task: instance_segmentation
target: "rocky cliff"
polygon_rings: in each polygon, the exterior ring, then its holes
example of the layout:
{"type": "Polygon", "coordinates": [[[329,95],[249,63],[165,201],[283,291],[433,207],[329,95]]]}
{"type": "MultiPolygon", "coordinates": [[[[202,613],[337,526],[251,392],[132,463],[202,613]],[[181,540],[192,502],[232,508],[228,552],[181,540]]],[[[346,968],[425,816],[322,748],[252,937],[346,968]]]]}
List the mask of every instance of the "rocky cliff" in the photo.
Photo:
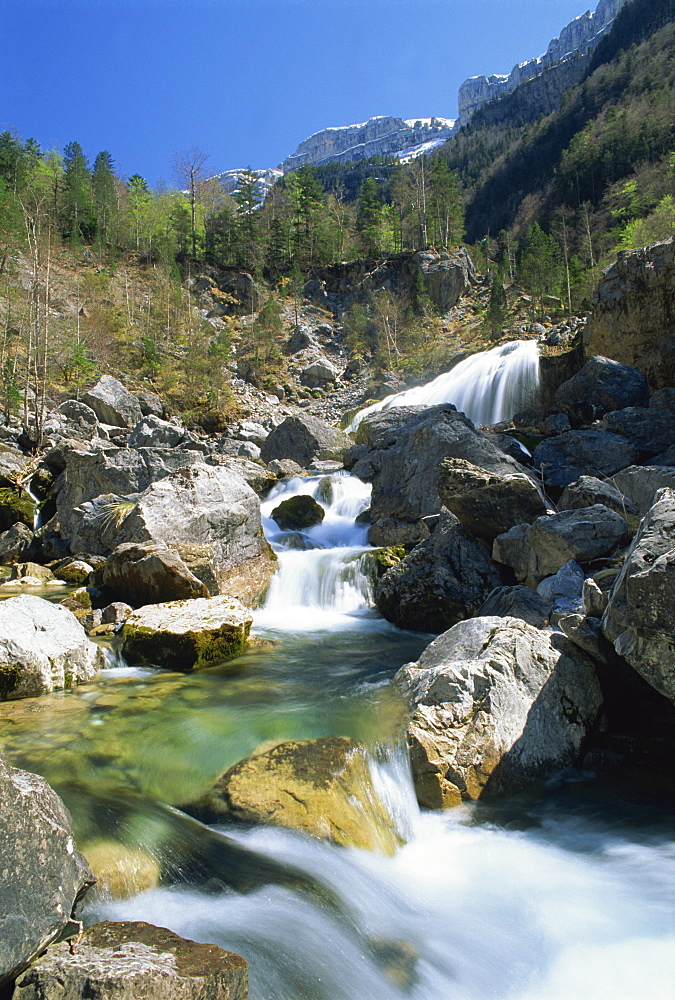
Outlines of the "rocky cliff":
{"type": "Polygon", "coordinates": [[[509,93],[522,84],[539,77],[548,70],[548,89],[557,91],[556,103],[548,110],[553,110],[563,92],[582,76],[588,66],[592,53],[602,38],[609,30],[618,12],[628,0],[600,0],[595,12],[587,11],[565,26],[558,37],[552,40],[545,54],[515,66],[509,75],[481,75],[469,78],[460,87],[458,99],[460,126],[467,124],[476,110],[493,99],[509,93]],[[564,65],[571,62],[574,67],[573,78],[570,82],[570,67],[564,65]]]}
{"type": "Polygon", "coordinates": [[[675,381],[675,236],[648,247],[620,252],[615,263],[605,270],[594,294],[592,316],[584,335],[584,348],[587,356],[603,355],[636,368],[646,376],[652,389],[672,386],[675,381]]]}
{"type": "Polygon", "coordinates": [[[368,122],[342,127],[332,127],[321,130],[299,144],[295,152],[284,160],[279,168],[285,173],[307,164],[317,165],[329,162],[351,162],[374,156],[397,156],[404,158],[422,154],[449,138],[455,124],[453,120],[438,118],[407,120],[395,117],[382,116],[371,118],[368,122]]]}

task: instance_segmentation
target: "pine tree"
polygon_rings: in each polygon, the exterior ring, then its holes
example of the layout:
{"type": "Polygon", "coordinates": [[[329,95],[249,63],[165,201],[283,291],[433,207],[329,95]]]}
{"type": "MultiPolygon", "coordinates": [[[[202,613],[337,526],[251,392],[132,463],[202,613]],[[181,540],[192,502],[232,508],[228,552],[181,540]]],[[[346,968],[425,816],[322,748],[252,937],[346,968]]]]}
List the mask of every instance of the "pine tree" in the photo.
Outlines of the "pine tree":
{"type": "Polygon", "coordinates": [[[91,240],[96,233],[96,220],[92,197],[91,177],[86,157],[79,143],[73,141],[64,148],[63,161],[62,222],[62,231],[64,236],[78,243],[91,240]]]}
{"type": "Polygon", "coordinates": [[[115,186],[114,161],[109,151],[101,151],[95,159],[92,176],[92,189],[97,225],[97,236],[102,245],[111,243],[117,227],[118,204],[115,186]]]}

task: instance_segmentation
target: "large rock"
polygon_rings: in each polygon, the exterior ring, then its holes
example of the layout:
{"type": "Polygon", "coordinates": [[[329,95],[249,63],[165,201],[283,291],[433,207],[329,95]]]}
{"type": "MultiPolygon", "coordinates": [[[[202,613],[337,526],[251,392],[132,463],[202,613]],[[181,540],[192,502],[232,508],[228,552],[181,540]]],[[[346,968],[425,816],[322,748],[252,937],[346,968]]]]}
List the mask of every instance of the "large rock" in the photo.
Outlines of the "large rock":
{"type": "Polygon", "coordinates": [[[299,830],[339,844],[392,854],[401,843],[391,818],[373,787],[366,751],[363,747],[344,737],[324,737],[316,740],[286,742],[242,760],[223,774],[196,808],[215,820],[226,814],[249,822],[274,824],[299,830]]]}
{"type": "Polygon", "coordinates": [[[185,442],[187,437],[185,428],[164,420],[155,415],[149,415],[144,417],[133,427],[127,442],[129,448],[143,447],[164,448],[172,448],[185,442]]]}
{"type": "Polygon", "coordinates": [[[9,700],[38,696],[51,691],[66,688],[92,679],[105,664],[104,652],[88,639],[82,625],[68,609],[32,595],[21,595],[0,602],[0,700],[9,700]]]}
{"type": "Polygon", "coordinates": [[[12,564],[26,559],[33,540],[33,533],[23,522],[18,522],[10,528],[0,534],[0,565],[12,564]]]}
{"type": "Polygon", "coordinates": [[[321,388],[336,382],[340,373],[339,369],[326,358],[322,356],[317,356],[301,371],[300,380],[302,384],[311,388],[321,388]]]}
{"type": "Polygon", "coordinates": [[[561,490],[582,476],[601,478],[609,476],[634,463],[637,457],[637,451],[629,441],[621,435],[590,429],[586,430],[573,430],[543,441],[538,445],[533,454],[533,464],[541,473],[548,487],[561,490]]]}
{"type": "MultiPolygon", "coordinates": [[[[672,386],[675,382],[675,328],[673,324],[673,302],[675,298],[675,239],[671,236],[668,240],[644,248],[619,252],[615,263],[605,270],[593,296],[591,320],[584,333],[584,346],[588,353],[603,353],[640,370],[653,388],[672,386]]],[[[625,403],[621,405],[645,405],[625,403]]]]}
{"type": "Polygon", "coordinates": [[[198,943],[180,937],[168,929],[141,922],[112,922],[104,921],[87,929],[72,952],[66,943],[54,946],[19,981],[17,990],[23,1000],[82,1000],[85,996],[97,1000],[140,1000],[145,997],[154,1000],[248,1000],[248,966],[244,959],[215,945],[198,943]]]}
{"type": "Polygon", "coordinates": [[[603,630],[617,652],[658,691],[675,701],[675,488],[658,491],[653,505],[643,520],[632,544],[622,569],[612,589],[603,620],[603,630]]]}
{"type": "Polygon", "coordinates": [[[612,477],[612,481],[618,490],[636,506],[640,514],[644,515],[652,505],[657,491],[663,488],[675,489],[675,467],[659,466],[642,466],[632,465],[618,472],[612,477]]]}
{"type": "Polygon", "coordinates": [[[675,440],[675,414],[667,410],[633,406],[607,413],[599,425],[600,429],[621,435],[630,441],[641,457],[655,456],[669,448],[675,440]]]}
{"type": "Polygon", "coordinates": [[[460,622],[429,645],[417,663],[404,665],[394,679],[409,708],[407,731],[417,795],[421,804],[432,808],[447,807],[488,794],[519,792],[555,770],[573,764],[601,703],[600,688],[590,661],[562,636],[544,632],[517,618],[486,617],[460,622]]]}
{"type": "Polygon", "coordinates": [[[126,543],[117,547],[106,561],[101,573],[101,581],[112,596],[136,606],[170,601],[209,597],[209,591],[205,584],[192,573],[177,553],[160,543],[148,543],[144,544],[126,543]]]}
{"type": "Polygon", "coordinates": [[[353,461],[347,455],[346,464],[360,478],[373,484],[371,507],[371,522],[390,517],[398,521],[415,522],[425,516],[438,513],[442,507],[438,492],[441,459],[463,459],[492,473],[507,475],[522,473],[522,467],[498,448],[482,433],[476,430],[469,419],[448,403],[432,407],[407,407],[384,410],[367,416],[359,426],[357,437],[359,443],[352,453],[353,461]]]}
{"type": "Polygon", "coordinates": [[[160,542],[177,551],[192,572],[207,585],[210,591],[232,594],[249,603],[255,601],[267,583],[276,563],[262,531],[259,499],[251,488],[238,476],[226,468],[198,464],[184,469],[149,486],[136,501],[120,528],[117,538],[118,542],[160,542]],[[210,568],[206,578],[201,570],[205,562],[210,568]]]}
{"type": "MultiPolygon", "coordinates": [[[[583,476],[566,487],[558,503],[559,510],[578,509],[600,504],[622,515],[638,513],[638,508],[630,499],[609,482],[588,476],[583,476]]],[[[624,474],[619,472],[619,476],[624,474]]]]}
{"type": "Polygon", "coordinates": [[[451,513],[443,512],[433,533],[377,582],[375,590],[375,604],[385,618],[402,628],[421,631],[439,632],[474,613],[491,591],[501,583],[499,574],[491,561],[485,544],[471,537],[451,513]]]}
{"type": "Polygon", "coordinates": [[[595,356],[588,359],[581,369],[571,378],[560,386],[555,395],[556,407],[574,419],[588,422],[603,416],[607,412],[634,406],[644,406],[648,405],[649,391],[646,377],[634,368],[602,356],[595,356]]]}
{"type": "Polygon", "coordinates": [[[220,596],[216,598],[175,601],[141,607],[126,618],[122,630],[124,655],[130,662],[141,662],[185,672],[210,666],[229,660],[241,654],[245,648],[252,622],[250,611],[235,598],[220,596]]]}
{"type": "Polygon", "coordinates": [[[325,510],[312,496],[300,494],[281,502],[278,506],[273,509],[270,515],[282,531],[302,531],[321,523],[325,516],[325,510]]]}
{"type": "Polygon", "coordinates": [[[62,801],[43,778],[12,767],[0,756],[0,873],[0,987],[17,977],[68,925],[85,893],[95,880],[84,858],[75,846],[70,817],[62,801]]]}
{"type": "Polygon", "coordinates": [[[290,459],[307,469],[314,461],[334,460],[341,461],[353,442],[345,433],[321,420],[308,414],[299,414],[288,417],[269,434],[261,447],[261,458],[266,463],[273,459],[290,459]]]}
{"type": "Polygon", "coordinates": [[[102,423],[119,427],[134,427],[141,419],[142,413],[139,401],[116,379],[109,375],[103,375],[98,381],[83,397],[83,401],[91,408],[102,423]]]}
{"type": "Polygon", "coordinates": [[[521,619],[537,628],[542,628],[548,624],[551,607],[551,601],[545,599],[536,591],[524,585],[504,586],[495,588],[476,612],[476,617],[507,617],[521,619]]]}
{"type": "Polygon", "coordinates": [[[628,525],[620,515],[601,504],[586,508],[566,510],[539,518],[530,526],[519,525],[494,540],[492,553],[495,560],[512,568],[518,580],[523,581],[529,586],[535,586],[544,578],[554,574],[571,560],[584,564],[609,554],[622,542],[628,539],[628,525]]]}
{"type": "Polygon", "coordinates": [[[488,472],[463,459],[446,459],[441,462],[438,491],[441,501],[460,521],[466,529],[475,535],[490,541],[497,535],[520,523],[533,521],[538,517],[547,513],[548,507],[535,483],[524,473],[503,476],[488,472]]]}

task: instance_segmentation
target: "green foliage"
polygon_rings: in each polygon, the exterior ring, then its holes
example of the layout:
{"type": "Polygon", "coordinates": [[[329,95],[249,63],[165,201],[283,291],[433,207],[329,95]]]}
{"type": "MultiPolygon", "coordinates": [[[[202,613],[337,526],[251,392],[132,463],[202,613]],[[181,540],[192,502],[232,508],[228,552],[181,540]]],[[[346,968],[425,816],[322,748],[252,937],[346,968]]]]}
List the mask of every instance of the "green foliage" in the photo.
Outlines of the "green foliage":
{"type": "Polygon", "coordinates": [[[632,219],[622,229],[617,243],[615,247],[616,251],[631,249],[666,239],[675,233],[675,200],[672,195],[666,195],[658,204],[654,211],[644,218],[632,219]]]}
{"type": "Polygon", "coordinates": [[[362,356],[368,355],[372,347],[370,333],[371,323],[366,310],[362,304],[354,303],[345,312],[342,317],[343,333],[343,342],[345,347],[351,355],[362,356]]]}
{"type": "Polygon", "coordinates": [[[498,271],[492,278],[490,293],[490,297],[487,312],[487,317],[490,328],[493,334],[500,332],[505,322],[508,306],[508,301],[501,276],[498,271]]]}

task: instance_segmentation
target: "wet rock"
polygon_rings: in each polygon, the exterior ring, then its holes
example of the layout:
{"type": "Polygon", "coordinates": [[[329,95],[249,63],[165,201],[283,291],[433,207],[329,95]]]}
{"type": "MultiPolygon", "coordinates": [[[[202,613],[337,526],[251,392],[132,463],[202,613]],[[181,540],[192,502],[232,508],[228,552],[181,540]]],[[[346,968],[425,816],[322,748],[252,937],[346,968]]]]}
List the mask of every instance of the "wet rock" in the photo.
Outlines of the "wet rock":
{"type": "Polygon", "coordinates": [[[271,511],[271,516],[281,530],[300,531],[321,523],[325,516],[325,510],[313,497],[301,494],[283,501],[271,511]]]}
{"type": "Polygon", "coordinates": [[[11,767],[0,755],[0,873],[0,987],[16,978],[68,925],[85,893],[95,880],[84,858],[75,845],[70,816],[62,801],[42,777],[11,767]]]}
{"type": "Polygon", "coordinates": [[[122,631],[124,656],[131,662],[141,662],[185,672],[222,663],[239,655],[244,651],[252,622],[250,611],[235,598],[220,596],[212,598],[168,602],[141,607],[126,619],[122,631]]]}
{"type": "Polygon", "coordinates": [[[579,509],[592,506],[596,504],[601,504],[625,517],[628,514],[636,515],[638,511],[637,507],[632,501],[609,482],[590,476],[583,476],[566,487],[558,503],[559,510],[574,509],[579,509]]]}
{"type": "Polygon", "coordinates": [[[490,542],[499,534],[518,524],[525,522],[530,523],[538,517],[547,513],[548,507],[537,487],[531,479],[523,473],[504,476],[488,472],[463,459],[446,459],[441,462],[438,490],[441,501],[459,520],[469,532],[490,542]]]}
{"type": "Polygon", "coordinates": [[[88,639],[81,625],[68,609],[32,595],[21,595],[0,602],[0,700],[9,700],[36,696],[91,680],[105,664],[103,651],[88,639]]]}
{"type": "Polygon", "coordinates": [[[435,531],[378,581],[375,590],[375,604],[385,618],[402,628],[420,631],[439,632],[474,613],[501,580],[484,544],[470,536],[451,513],[443,511],[435,531]]]}
{"type": "Polygon", "coordinates": [[[99,578],[110,594],[136,606],[197,598],[206,598],[210,596],[207,586],[191,572],[178,554],[161,543],[131,543],[120,544],[108,558],[99,578]]]}
{"type": "Polygon", "coordinates": [[[675,489],[664,488],[657,493],[653,504],[640,526],[627,555],[623,568],[612,589],[602,623],[604,633],[619,654],[660,693],[675,701],[675,570],[675,489]]]}
{"type": "Polygon", "coordinates": [[[544,599],[537,591],[522,585],[497,587],[490,593],[485,601],[478,609],[475,616],[480,618],[487,617],[518,618],[537,628],[541,628],[549,623],[549,618],[551,602],[544,599]]]}
{"type": "Polygon", "coordinates": [[[293,828],[342,845],[393,854],[401,842],[391,818],[373,787],[365,748],[349,739],[340,737],[326,737],[315,740],[286,742],[244,759],[224,773],[196,808],[217,820],[225,814],[250,822],[267,823],[293,828]]]}
{"type": "Polygon", "coordinates": [[[22,977],[18,985],[22,1000],[79,1000],[86,996],[102,1000],[139,1000],[142,996],[156,1000],[244,1000],[248,997],[248,965],[242,957],[210,944],[199,944],[180,937],[169,930],[141,922],[112,922],[105,921],[86,929],[73,954],[66,943],[56,945],[22,977]]]}
{"type": "Polygon", "coordinates": [[[560,386],[555,395],[556,405],[575,420],[589,422],[602,416],[607,412],[633,406],[648,406],[649,390],[646,378],[634,368],[602,356],[597,355],[588,359],[581,369],[571,378],[560,386]]]}
{"type": "Polygon", "coordinates": [[[420,804],[432,808],[447,807],[490,794],[511,794],[524,789],[557,769],[573,764],[602,702],[601,691],[590,661],[562,636],[542,631],[516,618],[483,617],[461,622],[432,642],[416,663],[405,665],[395,676],[395,684],[407,702],[410,713],[407,728],[415,786],[420,804]]]}
{"type": "Polygon", "coordinates": [[[353,442],[346,434],[316,417],[304,413],[288,417],[272,431],[266,439],[261,450],[261,459],[267,463],[274,459],[291,459],[303,468],[308,468],[316,460],[326,460],[341,461],[353,442]]]}
{"type": "Polygon", "coordinates": [[[0,534],[0,564],[6,565],[15,563],[24,560],[27,556],[33,540],[33,533],[25,524],[19,522],[0,534]]]}
{"type": "Polygon", "coordinates": [[[159,884],[161,872],[158,860],[148,852],[137,846],[125,845],[113,840],[106,840],[84,845],[84,851],[89,865],[97,880],[95,895],[110,899],[122,899],[129,898],[141,892],[157,888],[159,884]]]}
{"type": "Polygon", "coordinates": [[[83,401],[91,408],[102,423],[118,427],[133,427],[138,423],[142,416],[140,405],[137,399],[116,379],[109,375],[103,375],[98,381],[83,397],[83,401]]]}
{"type": "Polygon", "coordinates": [[[574,430],[540,442],[533,454],[533,464],[541,473],[548,487],[562,489],[583,476],[599,478],[610,476],[634,462],[637,456],[636,449],[627,439],[617,434],[594,430],[574,430]]]}
{"type": "Polygon", "coordinates": [[[368,543],[375,546],[414,546],[428,538],[430,533],[424,518],[414,523],[397,520],[393,518],[382,518],[368,528],[368,543]]]}
{"type": "Polygon", "coordinates": [[[657,491],[663,488],[675,489],[675,467],[659,466],[642,466],[632,465],[616,473],[612,478],[612,482],[620,492],[624,496],[637,507],[639,514],[644,515],[651,508],[657,491]]]}

